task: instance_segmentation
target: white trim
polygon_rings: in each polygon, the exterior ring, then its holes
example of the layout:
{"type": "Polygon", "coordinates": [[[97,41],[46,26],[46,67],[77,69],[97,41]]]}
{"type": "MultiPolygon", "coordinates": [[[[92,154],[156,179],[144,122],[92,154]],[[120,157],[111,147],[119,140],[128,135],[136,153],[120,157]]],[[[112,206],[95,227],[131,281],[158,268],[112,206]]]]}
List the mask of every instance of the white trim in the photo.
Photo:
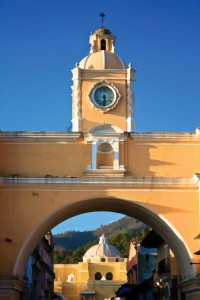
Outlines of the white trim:
{"type": "MultiPolygon", "coordinates": [[[[113,144],[114,155],[114,159],[113,166],[114,170],[119,170],[119,141],[115,141],[113,144]]],[[[123,171],[125,171],[124,169],[123,171]]]]}
{"type": "Polygon", "coordinates": [[[200,136],[196,133],[198,132],[131,132],[130,135],[131,138],[138,139],[188,139],[189,141],[194,140],[194,139],[199,141],[200,140],[200,136]]]}
{"type": "Polygon", "coordinates": [[[63,139],[67,140],[72,139],[77,139],[80,137],[81,133],[79,132],[46,132],[40,131],[42,132],[19,131],[0,131],[0,138],[6,139],[63,139]]]}
{"type": "Polygon", "coordinates": [[[103,58],[103,64],[105,70],[106,67],[106,59],[105,50],[100,51],[102,52],[103,58]]]}
{"type": "MultiPolygon", "coordinates": [[[[196,146],[194,147],[200,146],[200,144],[196,143],[179,143],[181,142],[174,143],[173,140],[170,144],[170,142],[160,142],[159,140],[154,142],[149,142],[148,145],[151,146],[151,145],[154,146],[152,145],[163,146],[169,145],[172,146],[196,146]]],[[[144,145],[144,143],[148,142],[145,140],[142,142],[143,141],[139,142],[135,142],[135,145],[144,145]]]]}
{"type": "MultiPolygon", "coordinates": [[[[117,185],[121,184],[136,187],[144,186],[142,187],[149,186],[154,187],[167,186],[171,185],[172,186],[176,185],[180,186],[184,186],[193,188],[197,187],[196,179],[195,178],[195,173],[193,177],[187,178],[175,177],[177,178],[161,177],[136,177],[114,178],[106,178],[102,177],[102,178],[79,177],[73,178],[75,177],[56,177],[52,176],[44,177],[28,177],[12,176],[0,177],[0,182],[1,186],[6,185],[4,186],[19,185],[23,185],[25,184],[30,185],[35,184],[33,185],[39,184],[46,185],[50,184],[57,185],[92,185],[97,184],[113,185],[117,185]]],[[[189,190],[185,190],[186,193],[189,190]]]]}
{"type": "MultiPolygon", "coordinates": [[[[111,188],[112,192],[119,192],[117,193],[125,192],[134,193],[139,192],[143,193],[150,192],[154,192],[159,193],[157,192],[172,193],[170,192],[175,193],[173,192],[179,193],[183,193],[181,192],[188,193],[193,193],[197,191],[191,189],[191,190],[180,189],[180,187],[177,191],[177,189],[157,189],[155,186],[155,189],[149,188],[143,187],[145,188],[140,189],[136,187],[134,187],[134,190],[126,189],[111,188]]],[[[100,189],[78,189],[73,190],[65,189],[62,190],[58,189],[53,189],[44,190],[42,189],[40,190],[38,189],[34,191],[38,193],[48,192],[46,193],[53,192],[71,193],[84,192],[101,192],[102,194],[102,188],[100,189]]],[[[9,191],[9,192],[13,191],[17,193],[18,192],[25,192],[30,191],[28,185],[27,189],[22,189],[10,188],[0,189],[0,192],[5,192],[9,191]]],[[[105,184],[104,186],[110,186],[105,184]]]]}
{"type": "Polygon", "coordinates": [[[94,135],[98,134],[98,135],[102,133],[105,134],[113,135],[114,134],[124,134],[124,132],[119,127],[109,124],[98,124],[100,125],[96,125],[90,128],[87,132],[83,135],[86,136],[89,134],[94,135]]]}
{"type": "Polygon", "coordinates": [[[88,73],[95,72],[93,71],[100,73],[98,72],[102,73],[100,72],[105,73],[109,73],[111,72],[117,74],[115,73],[119,73],[126,74],[127,73],[127,69],[128,69],[130,68],[128,67],[125,69],[85,69],[79,68],[82,74],[83,73],[88,73]]]}
{"type": "Polygon", "coordinates": [[[93,81],[102,80],[117,80],[115,81],[119,80],[123,80],[127,81],[127,78],[125,77],[117,77],[119,78],[115,77],[108,77],[100,76],[96,77],[94,76],[92,77],[80,76],[80,79],[83,80],[87,79],[88,80],[95,80],[93,81]]]}
{"type": "MultiPolygon", "coordinates": [[[[64,132],[66,131],[58,132],[52,132],[44,131],[46,132],[40,131],[41,132],[21,131],[0,131],[0,142],[2,142],[1,139],[3,139],[3,144],[6,138],[7,139],[12,139],[16,140],[23,139],[49,139],[53,140],[58,139],[70,140],[70,139],[74,140],[80,138],[82,132],[64,132]]],[[[131,138],[138,140],[154,139],[159,141],[159,139],[163,139],[165,140],[170,139],[179,141],[180,139],[190,141],[200,141],[200,136],[198,133],[199,128],[197,131],[191,132],[133,132],[129,133],[131,138]]]]}
{"type": "Polygon", "coordinates": [[[42,142],[23,142],[25,141],[21,142],[20,141],[18,142],[6,142],[4,143],[0,141],[0,145],[58,145],[56,144],[63,145],[77,145],[77,142],[70,142],[62,141],[42,142]]]}
{"type": "Polygon", "coordinates": [[[93,141],[92,144],[92,169],[96,169],[97,165],[97,145],[96,141],[93,141]]]}

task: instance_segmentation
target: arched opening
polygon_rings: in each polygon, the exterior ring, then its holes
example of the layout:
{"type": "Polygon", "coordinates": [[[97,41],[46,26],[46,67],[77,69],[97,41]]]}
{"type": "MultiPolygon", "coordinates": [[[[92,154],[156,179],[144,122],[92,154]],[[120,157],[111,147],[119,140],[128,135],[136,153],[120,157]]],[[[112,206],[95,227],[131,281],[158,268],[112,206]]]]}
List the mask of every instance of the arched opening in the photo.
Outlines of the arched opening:
{"type": "Polygon", "coordinates": [[[102,274],[100,272],[96,272],[95,274],[95,278],[93,279],[97,280],[101,280],[102,278],[102,274]]]}
{"type": "Polygon", "coordinates": [[[107,40],[103,39],[101,41],[101,50],[106,50],[106,41],[107,40]]]}
{"type": "Polygon", "coordinates": [[[113,278],[113,274],[111,272],[107,272],[106,275],[106,280],[112,280],[113,278]]]}
{"type": "Polygon", "coordinates": [[[67,204],[53,212],[32,231],[21,249],[17,258],[13,272],[13,274],[17,274],[23,276],[27,260],[36,246],[44,235],[49,229],[54,227],[61,222],[69,218],[82,213],[98,211],[104,211],[117,212],[137,219],[155,229],[158,234],[163,237],[163,238],[172,250],[177,260],[182,278],[188,278],[188,274],[193,277],[196,273],[195,267],[189,264],[189,262],[192,256],[188,250],[185,242],[177,231],[164,217],[160,216],[154,211],[148,208],[143,204],[137,202],[133,202],[125,199],[111,197],[101,198],[82,199],[71,204],[67,204]]]}

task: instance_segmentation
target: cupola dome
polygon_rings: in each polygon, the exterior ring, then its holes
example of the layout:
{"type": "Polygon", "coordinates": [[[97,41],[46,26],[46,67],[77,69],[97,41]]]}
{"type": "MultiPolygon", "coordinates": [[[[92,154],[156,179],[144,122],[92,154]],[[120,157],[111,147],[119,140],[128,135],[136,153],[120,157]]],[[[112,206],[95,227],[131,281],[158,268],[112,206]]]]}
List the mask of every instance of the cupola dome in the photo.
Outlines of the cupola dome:
{"type": "Polygon", "coordinates": [[[112,35],[111,31],[103,26],[101,27],[94,32],[94,34],[103,35],[112,35]]]}
{"type": "Polygon", "coordinates": [[[98,29],[93,33],[91,33],[89,41],[91,45],[90,54],[81,60],[81,62],[77,65],[82,69],[92,69],[96,70],[111,69],[127,69],[128,65],[123,62],[116,52],[114,46],[116,39],[116,37],[112,34],[110,30],[104,27],[101,27],[98,29]]]}
{"type": "Polygon", "coordinates": [[[120,251],[116,248],[108,243],[106,238],[103,234],[99,239],[99,243],[95,245],[88,249],[83,257],[83,261],[92,261],[90,262],[97,261],[103,261],[101,262],[110,261],[120,261],[122,260],[120,251]]]}

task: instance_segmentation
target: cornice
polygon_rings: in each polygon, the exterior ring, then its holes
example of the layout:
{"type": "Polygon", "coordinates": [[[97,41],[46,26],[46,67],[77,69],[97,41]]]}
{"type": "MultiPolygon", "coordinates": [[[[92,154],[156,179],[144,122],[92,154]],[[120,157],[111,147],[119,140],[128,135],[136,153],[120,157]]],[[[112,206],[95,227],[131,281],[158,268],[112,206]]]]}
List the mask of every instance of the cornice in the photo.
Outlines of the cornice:
{"type": "Polygon", "coordinates": [[[177,140],[183,140],[192,141],[197,140],[195,141],[200,141],[199,127],[198,129],[197,127],[196,131],[192,132],[131,132],[130,135],[131,138],[134,139],[147,140],[145,139],[154,140],[166,140],[168,139],[176,141],[177,140]]]}
{"type": "Polygon", "coordinates": [[[5,176],[0,177],[0,186],[25,185],[80,185],[84,186],[91,185],[100,185],[98,184],[112,186],[122,185],[128,187],[135,188],[139,187],[140,188],[160,188],[162,187],[167,188],[171,187],[178,188],[196,188],[197,186],[194,177],[187,178],[175,177],[176,178],[168,177],[128,177],[130,176],[122,177],[105,177],[107,176],[99,177],[85,177],[87,176],[79,177],[71,177],[69,176],[65,177],[61,177],[48,175],[44,177],[22,177],[16,174],[16,175],[5,176]]]}
{"type": "Polygon", "coordinates": [[[196,185],[200,188],[200,173],[196,173],[193,175],[193,179],[196,185]]]}
{"type": "Polygon", "coordinates": [[[80,132],[47,132],[43,131],[39,132],[19,131],[0,131],[0,140],[8,140],[12,139],[17,140],[35,139],[48,140],[56,140],[60,139],[67,140],[77,140],[83,134],[80,132]]]}
{"type": "MultiPolygon", "coordinates": [[[[35,139],[48,140],[57,140],[61,139],[66,140],[75,140],[79,139],[82,135],[87,135],[87,133],[79,132],[52,132],[42,131],[38,132],[22,131],[0,131],[0,141],[3,140],[12,140],[10,139],[17,140],[35,139]]],[[[124,132],[124,134],[128,135],[132,139],[143,141],[141,140],[148,140],[153,141],[157,140],[158,142],[161,140],[168,141],[166,140],[175,141],[189,141],[187,142],[194,141],[200,141],[200,129],[198,128],[193,132],[129,132],[131,133],[124,132]]]]}
{"type": "Polygon", "coordinates": [[[80,69],[82,73],[95,73],[93,72],[98,73],[116,73],[114,74],[119,73],[125,74],[127,73],[127,69],[129,68],[121,69],[84,69],[78,68],[80,69]]]}

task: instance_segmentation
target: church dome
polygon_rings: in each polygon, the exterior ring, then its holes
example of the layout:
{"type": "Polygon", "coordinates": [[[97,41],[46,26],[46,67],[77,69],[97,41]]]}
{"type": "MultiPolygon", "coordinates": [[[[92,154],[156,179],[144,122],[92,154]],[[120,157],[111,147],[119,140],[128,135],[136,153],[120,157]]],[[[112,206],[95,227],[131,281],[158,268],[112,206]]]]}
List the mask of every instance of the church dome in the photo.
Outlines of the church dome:
{"type": "Polygon", "coordinates": [[[99,240],[99,244],[97,244],[88,249],[83,257],[83,259],[84,261],[88,259],[89,258],[120,258],[121,256],[121,254],[118,249],[113,246],[109,244],[108,244],[107,240],[104,235],[102,235],[99,240]]]}
{"type": "Polygon", "coordinates": [[[94,34],[103,35],[111,35],[112,34],[110,30],[102,26],[103,27],[101,27],[94,32],[94,34]]]}
{"type": "Polygon", "coordinates": [[[81,60],[79,64],[78,63],[79,68],[84,69],[92,70],[117,69],[127,69],[128,65],[124,63],[121,59],[117,54],[115,50],[114,43],[115,45],[116,38],[109,29],[103,27],[98,28],[94,33],[91,33],[89,41],[91,45],[90,54],[81,60]]]}
{"type": "Polygon", "coordinates": [[[101,51],[89,54],[89,55],[82,59],[80,63],[79,62],[79,67],[82,69],[88,69],[92,70],[93,69],[97,70],[110,69],[127,69],[128,66],[124,63],[116,53],[117,52],[113,53],[105,50],[101,50],[101,51]]]}

